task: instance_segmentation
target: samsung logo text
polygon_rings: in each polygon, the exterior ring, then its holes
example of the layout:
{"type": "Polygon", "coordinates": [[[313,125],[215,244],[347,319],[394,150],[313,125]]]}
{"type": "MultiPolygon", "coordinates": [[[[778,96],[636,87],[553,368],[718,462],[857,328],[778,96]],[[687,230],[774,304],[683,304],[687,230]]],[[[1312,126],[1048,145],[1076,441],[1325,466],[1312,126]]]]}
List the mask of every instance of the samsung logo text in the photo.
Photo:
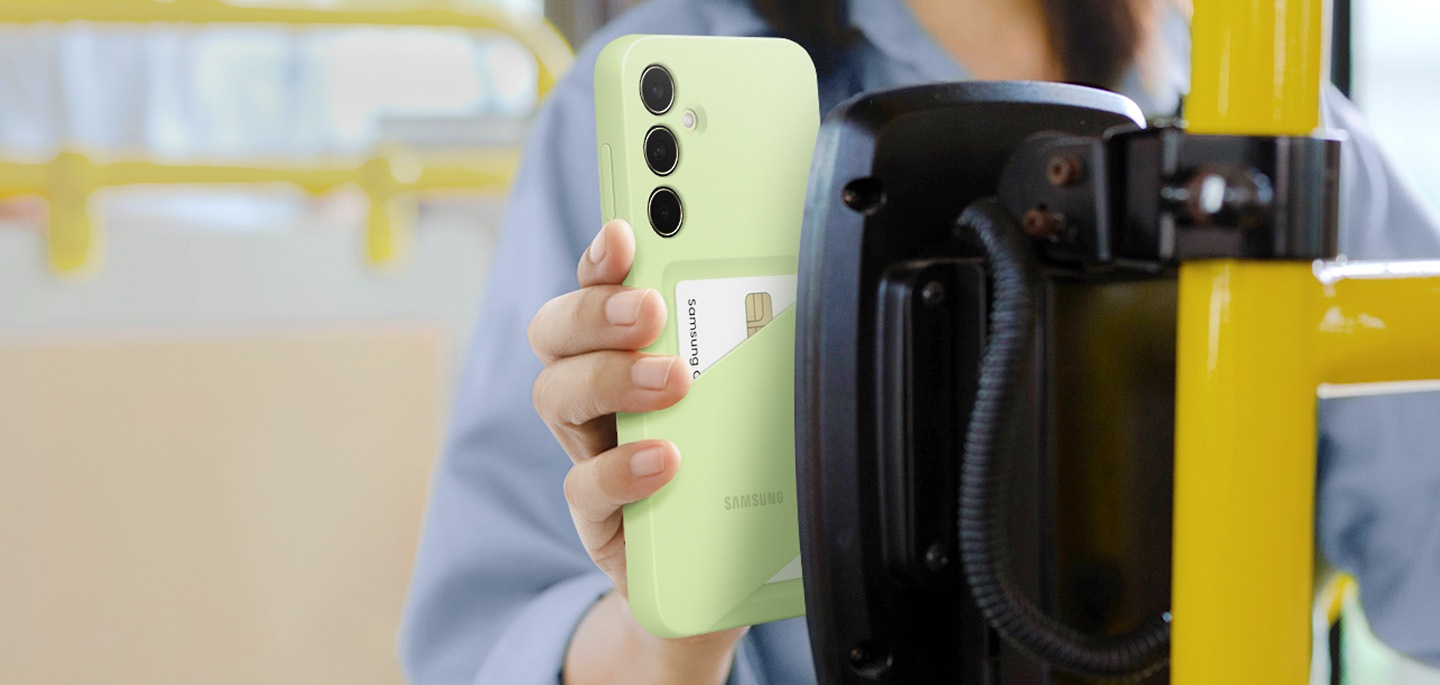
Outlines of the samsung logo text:
{"type": "Polygon", "coordinates": [[[783,492],[779,491],[752,493],[724,497],[724,510],[728,511],[733,510],[782,504],[784,503],[783,492]]]}

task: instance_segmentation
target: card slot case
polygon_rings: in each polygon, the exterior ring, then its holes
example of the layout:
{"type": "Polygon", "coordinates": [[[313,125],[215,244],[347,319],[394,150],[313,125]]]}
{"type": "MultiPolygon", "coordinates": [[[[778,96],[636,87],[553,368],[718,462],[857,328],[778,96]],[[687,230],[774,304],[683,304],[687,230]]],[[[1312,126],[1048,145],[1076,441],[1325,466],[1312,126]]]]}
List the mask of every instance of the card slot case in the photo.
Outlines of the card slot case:
{"type": "Polygon", "coordinates": [[[756,611],[780,618],[803,614],[803,589],[799,579],[766,584],[767,580],[800,554],[795,498],[793,392],[776,390],[793,387],[794,307],[790,307],[695,379],[686,397],[670,409],[621,417],[622,441],[655,438],[671,440],[678,446],[683,461],[675,478],[652,497],[626,507],[624,514],[632,611],[648,630],[662,636],[690,635],[753,623],[756,611]],[[663,550],[654,548],[656,541],[663,541],[663,550]]]}
{"type": "MultiPolygon", "coordinates": [[[[678,354],[676,286],[681,281],[796,274],[804,200],[819,115],[814,67],[803,47],[779,38],[624,36],[606,45],[596,62],[596,131],[602,192],[610,204],[604,214],[628,220],[635,231],[635,258],[624,285],[657,289],[666,300],[670,319],[660,337],[642,351],[651,354],[678,354]],[[664,238],[650,228],[648,200],[660,186],[675,192],[683,204],[681,228],[664,238]],[[666,127],[676,136],[679,164],[662,177],[649,169],[642,140],[656,127],[666,127]],[[674,79],[671,107],[659,113],[644,106],[639,89],[643,73],[652,66],[662,67],[674,79]]],[[[654,413],[617,415],[617,437],[621,444],[654,437],[674,441],[682,455],[677,477],[648,499],[625,507],[629,604],[640,623],[657,636],[680,637],[804,614],[802,581],[764,582],[798,556],[793,427],[794,313],[780,311],[774,320],[738,344],[695,379],[687,396],[673,407],[654,413]],[[782,502],[725,510],[725,497],[781,492],[782,502]]]]}

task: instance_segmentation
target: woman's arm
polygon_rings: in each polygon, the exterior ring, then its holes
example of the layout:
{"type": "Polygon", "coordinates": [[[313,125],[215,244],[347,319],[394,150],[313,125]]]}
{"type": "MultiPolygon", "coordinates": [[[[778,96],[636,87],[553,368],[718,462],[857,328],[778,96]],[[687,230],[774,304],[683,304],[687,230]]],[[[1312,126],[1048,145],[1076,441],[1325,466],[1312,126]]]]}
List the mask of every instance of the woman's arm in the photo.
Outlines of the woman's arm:
{"type": "Polygon", "coordinates": [[[617,592],[611,592],[592,608],[577,629],[566,658],[564,685],[608,685],[614,683],[672,683],[688,685],[724,684],[729,676],[737,642],[746,632],[744,628],[680,639],[657,638],[643,629],[635,619],[624,598],[617,592]]]}
{"type": "MultiPolygon", "coordinates": [[[[612,579],[599,569],[580,541],[564,486],[573,464],[532,404],[532,387],[543,367],[527,341],[527,325],[545,302],[576,288],[576,264],[599,228],[600,214],[592,86],[595,55],[606,40],[626,32],[707,32],[690,3],[671,1],[648,4],[606,29],[579,56],[535,119],[513,187],[485,298],[457,390],[448,439],[436,473],[402,629],[401,655],[407,678],[414,685],[530,684],[569,682],[663,682],[700,683],[700,672],[724,678],[737,648],[732,634],[726,646],[715,640],[676,645],[643,633],[614,589],[612,579]],[[665,678],[605,680],[616,666],[665,678]]],[[[730,683],[754,683],[754,672],[741,666],[730,673],[730,683]]]]}
{"type": "Polygon", "coordinates": [[[408,681],[420,685],[456,685],[477,682],[556,682],[570,630],[611,584],[581,548],[561,489],[571,463],[531,406],[531,387],[542,366],[530,350],[525,329],[533,313],[547,300],[574,287],[574,263],[587,242],[571,228],[580,225],[593,232],[598,221],[598,183],[592,143],[586,145],[589,88],[578,71],[565,77],[535,120],[505,214],[504,227],[492,264],[489,283],[455,395],[449,433],[435,474],[405,616],[401,649],[408,681]],[[553,667],[548,680],[537,680],[535,670],[553,667]]]}

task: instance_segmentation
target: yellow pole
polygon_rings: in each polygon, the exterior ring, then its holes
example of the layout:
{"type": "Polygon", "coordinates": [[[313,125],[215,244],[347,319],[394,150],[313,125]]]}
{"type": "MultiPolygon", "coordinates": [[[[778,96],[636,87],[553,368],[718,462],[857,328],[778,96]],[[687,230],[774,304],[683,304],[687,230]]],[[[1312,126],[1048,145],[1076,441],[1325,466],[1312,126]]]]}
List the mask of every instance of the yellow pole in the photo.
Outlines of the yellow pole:
{"type": "MultiPolygon", "coordinates": [[[[1316,356],[1314,334],[1317,289],[1309,264],[1218,260],[1187,263],[1180,268],[1178,329],[1172,682],[1178,685],[1225,683],[1299,685],[1308,679],[1313,569],[1316,356]]],[[[1308,135],[1318,127],[1322,56],[1322,0],[1207,0],[1198,3],[1193,24],[1193,84],[1185,113],[1191,132],[1204,134],[1308,135]]]]}
{"type": "Polygon", "coordinates": [[[1320,94],[1324,72],[1323,14],[1325,6],[1323,0],[1199,0],[1192,24],[1192,89],[1187,97],[1185,115],[1189,129],[1194,133],[1252,135],[1309,135],[1319,126],[1320,94]]]}
{"type": "Polygon", "coordinates": [[[46,167],[46,182],[42,184],[49,209],[50,229],[47,234],[47,246],[51,264],[56,273],[73,278],[80,278],[98,271],[103,253],[103,231],[96,230],[94,217],[91,211],[91,198],[100,185],[99,171],[86,155],[71,151],[59,153],[46,167]]]}
{"type": "Polygon", "coordinates": [[[1172,672],[1174,684],[1245,683],[1288,685],[1304,683],[1308,674],[1312,591],[1316,364],[1313,340],[1315,284],[1308,264],[1267,264],[1220,260],[1185,264],[1180,284],[1177,372],[1172,672]]]}

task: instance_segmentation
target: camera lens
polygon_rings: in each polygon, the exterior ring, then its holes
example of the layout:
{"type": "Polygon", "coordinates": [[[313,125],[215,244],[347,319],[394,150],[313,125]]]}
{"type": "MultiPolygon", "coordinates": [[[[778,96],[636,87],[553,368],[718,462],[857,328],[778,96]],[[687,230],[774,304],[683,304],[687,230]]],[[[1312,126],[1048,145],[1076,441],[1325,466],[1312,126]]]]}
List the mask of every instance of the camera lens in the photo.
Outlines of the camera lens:
{"type": "Polygon", "coordinates": [[[674,135],[668,128],[661,126],[656,126],[647,133],[644,140],[644,151],[648,166],[656,175],[665,176],[674,171],[678,163],[678,143],[674,135]]]}
{"type": "Polygon", "coordinates": [[[671,108],[674,98],[674,83],[668,71],[659,65],[650,65],[643,71],[641,81],[641,94],[644,105],[651,112],[658,115],[663,114],[671,108]]]}
{"type": "Polygon", "coordinates": [[[651,195],[648,204],[648,214],[653,229],[663,237],[670,237],[676,234],[680,228],[683,218],[683,209],[678,195],[671,189],[667,187],[659,187],[651,195]]]}

